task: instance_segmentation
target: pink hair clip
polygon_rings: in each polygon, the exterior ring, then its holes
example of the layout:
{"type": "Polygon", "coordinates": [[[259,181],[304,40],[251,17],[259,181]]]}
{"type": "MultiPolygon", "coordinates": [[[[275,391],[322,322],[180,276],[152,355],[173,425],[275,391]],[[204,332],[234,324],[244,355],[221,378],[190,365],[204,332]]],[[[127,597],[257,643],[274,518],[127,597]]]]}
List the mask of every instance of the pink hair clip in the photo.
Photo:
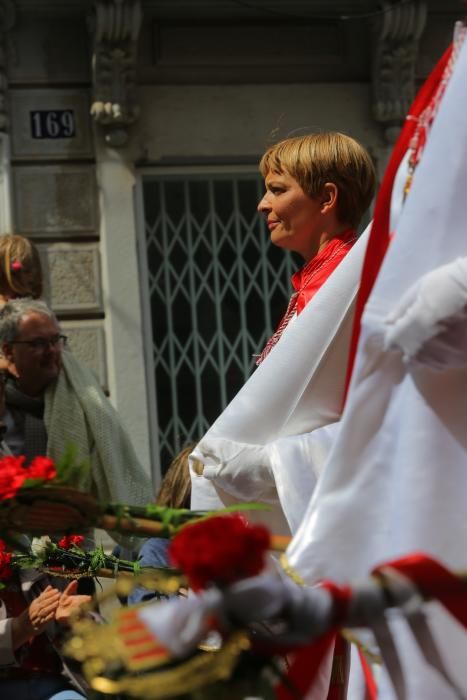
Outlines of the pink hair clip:
{"type": "Polygon", "coordinates": [[[12,261],[11,265],[11,269],[15,272],[22,270],[23,266],[21,262],[15,259],[15,260],[12,261]]]}

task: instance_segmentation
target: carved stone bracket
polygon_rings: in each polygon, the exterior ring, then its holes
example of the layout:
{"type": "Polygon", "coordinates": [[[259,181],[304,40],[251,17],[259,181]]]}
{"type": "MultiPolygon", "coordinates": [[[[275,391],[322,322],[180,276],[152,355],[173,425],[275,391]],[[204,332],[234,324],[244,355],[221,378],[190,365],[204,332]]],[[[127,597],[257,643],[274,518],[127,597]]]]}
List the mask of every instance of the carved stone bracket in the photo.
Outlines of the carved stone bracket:
{"type": "Polygon", "coordinates": [[[427,10],[426,3],[422,0],[411,0],[407,2],[394,4],[388,0],[382,0],[381,5],[381,12],[373,23],[373,113],[375,120],[383,126],[386,143],[393,144],[415,95],[415,69],[418,53],[419,41],[425,27],[427,10]]]}
{"type": "Polygon", "coordinates": [[[94,36],[93,71],[94,89],[94,99],[91,108],[91,113],[97,123],[104,128],[106,142],[115,147],[122,146],[127,142],[129,126],[138,118],[139,112],[134,93],[137,52],[137,44],[142,18],[141,0],[97,0],[94,36]]]}
{"type": "Polygon", "coordinates": [[[15,9],[12,0],[1,0],[0,3],[0,132],[6,132],[8,129],[8,119],[6,102],[7,98],[7,77],[6,54],[6,40],[7,34],[13,27],[15,20],[15,9]]]}

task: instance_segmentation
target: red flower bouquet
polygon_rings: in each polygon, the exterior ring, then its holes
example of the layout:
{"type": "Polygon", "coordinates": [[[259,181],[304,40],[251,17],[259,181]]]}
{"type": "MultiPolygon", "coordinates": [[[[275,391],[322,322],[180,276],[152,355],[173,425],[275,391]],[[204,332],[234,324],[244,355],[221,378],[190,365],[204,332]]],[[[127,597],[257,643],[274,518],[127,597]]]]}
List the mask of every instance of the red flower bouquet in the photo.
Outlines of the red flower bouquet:
{"type": "Polygon", "coordinates": [[[186,575],[193,590],[198,591],[212,585],[225,586],[241,579],[256,575],[263,569],[265,556],[270,544],[270,534],[265,527],[248,523],[241,515],[219,515],[185,526],[171,541],[168,552],[171,564],[181,569],[186,575]]]}
{"type": "Polygon", "coordinates": [[[80,548],[84,541],[84,536],[80,535],[67,535],[59,540],[57,544],[59,548],[67,550],[71,549],[74,546],[80,548]]]}

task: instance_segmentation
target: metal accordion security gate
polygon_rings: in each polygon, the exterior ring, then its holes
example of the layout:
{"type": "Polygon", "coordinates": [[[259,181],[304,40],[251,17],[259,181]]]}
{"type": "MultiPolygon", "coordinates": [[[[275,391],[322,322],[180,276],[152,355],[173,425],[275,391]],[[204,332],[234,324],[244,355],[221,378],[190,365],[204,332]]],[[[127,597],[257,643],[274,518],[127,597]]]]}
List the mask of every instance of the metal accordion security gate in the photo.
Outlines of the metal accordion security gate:
{"type": "Polygon", "coordinates": [[[295,267],[291,257],[270,244],[268,231],[256,208],[264,190],[261,178],[247,169],[212,168],[203,170],[159,171],[143,176],[142,191],[145,226],[145,242],[142,261],[145,268],[143,298],[146,303],[148,324],[151,328],[151,340],[147,342],[149,381],[154,377],[158,447],[162,472],[183,446],[200,438],[245,382],[255,367],[255,355],[259,353],[285,310],[290,291],[290,277],[295,267]]]}

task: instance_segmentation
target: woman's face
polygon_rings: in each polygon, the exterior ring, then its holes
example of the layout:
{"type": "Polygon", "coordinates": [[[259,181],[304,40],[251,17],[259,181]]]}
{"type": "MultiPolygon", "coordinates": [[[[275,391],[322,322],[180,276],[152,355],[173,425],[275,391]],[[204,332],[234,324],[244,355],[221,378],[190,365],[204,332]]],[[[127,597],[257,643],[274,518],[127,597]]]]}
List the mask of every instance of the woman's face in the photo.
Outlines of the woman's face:
{"type": "Polygon", "coordinates": [[[258,211],[265,215],[270,232],[272,243],[285,249],[297,252],[306,260],[311,259],[318,250],[323,221],[320,201],[307,195],[294,177],[286,173],[277,173],[269,171],[265,179],[266,193],[258,205],[258,211]]]}

